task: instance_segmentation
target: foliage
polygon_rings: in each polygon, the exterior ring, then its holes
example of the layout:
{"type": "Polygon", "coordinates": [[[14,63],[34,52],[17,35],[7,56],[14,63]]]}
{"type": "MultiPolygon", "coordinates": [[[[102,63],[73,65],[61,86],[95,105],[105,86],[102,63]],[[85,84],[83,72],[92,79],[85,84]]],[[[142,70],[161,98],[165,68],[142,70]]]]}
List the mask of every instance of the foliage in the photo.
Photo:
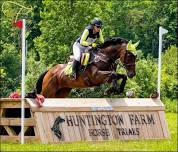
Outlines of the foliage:
{"type": "Polygon", "coordinates": [[[176,43],[176,36],[175,32],[176,26],[176,1],[174,0],[166,1],[168,0],[162,1],[158,0],[150,1],[144,1],[140,0],[132,1],[116,1],[118,0],[110,2],[112,3],[112,9],[109,14],[110,16],[109,20],[105,21],[110,25],[108,26],[107,27],[107,33],[111,36],[119,36],[136,41],[141,40],[140,45],[142,51],[143,49],[146,56],[149,52],[150,53],[155,57],[157,57],[158,43],[158,26],[162,26],[168,29],[169,33],[166,35],[165,40],[165,46],[171,45],[176,43]]]}
{"type": "Polygon", "coordinates": [[[172,112],[177,113],[178,112],[177,105],[177,99],[171,99],[163,96],[161,99],[161,100],[164,104],[166,113],[167,112],[172,112]]]}
{"type": "Polygon", "coordinates": [[[43,64],[43,63],[38,61],[34,61],[36,60],[32,57],[36,56],[32,54],[34,53],[29,53],[29,56],[27,64],[27,69],[28,73],[27,71],[26,76],[25,82],[26,80],[25,84],[26,82],[26,92],[30,92],[35,89],[35,83],[30,83],[33,82],[37,82],[37,81],[39,77],[39,75],[37,74],[42,73],[48,69],[43,64]]]}
{"type": "MultiPolygon", "coordinates": [[[[97,1],[90,1],[90,5],[88,5],[88,1],[51,1],[45,0],[47,1],[43,1],[43,5],[44,9],[41,13],[41,17],[42,19],[39,24],[40,28],[42,34],[34,40],[35,44],[35,49],[39,52],[41,60],[44,61],[47,66],[53,64],[66,62],[69,56],[72,52],[72,45],[75,40],[79,37],[84,27],[94,18],[97,13],[99,17],[102,13],[101,9],[105,9],[106,11],[106,6],[104,2],[100,1],[96,2],[97,1]]],[[[108,3],[110,2],[105,2],[108,3]]]]}
{"type": "MultiPolygon", "coordinates": [[[[133,79],[128,79],[124,94],[120,95],[114,95],[106,96],[102,93],[109,86],[106,84],[96,88],[82,89],[84,90],[75,89],[71,92],[70,97],[125,97],[125,92],[128,90],[134,90],[137,97],[147,97],[156,89],[157,73],[157,64],[156,59],[158,50],[158,26],[162,26],[169,30],[168,31],[164,38],[164,48],[170,47],[163,56],[162,81],[161,87],[162,97],[164,98],[175,99],[177,87],[176,82],[176,69],[175,65],[176,57],[175,53],[177,48],[170,46],[176,43],[176,36],[175,32],[176,24],[176,1],[172,0],[160,1],[162,0],[146,1],[139,0],[131,1],[120,1],[116,0],[106,1],[99,1],[91,0],[90,3],[86,0],[82,1],[78,0],[54,1],[44,0],[18,0],[19,3],[29,7],[32,6],[33,10],[30,14],[20,14],[19,18],[25,17],[27,20],[27,37],[28,45],[26,79],[26,90],[29,91],[33,88],[39,75],[48,68],[57,63],[66,63],[72,52],[72,43],[78,38],[85,27],[95,17],[99,17],[104,21],[103,32],[105,38],[115,36],[119,36],[135,42],[141,39],[139,47],[142,50],[138,56],[137,67],[137,76],[133,79]]],[[[21,58],[20,48],[21,50],[20,30],[11,27],[12,21],[2,14],[1,19],[1,35],[0,39],[1,63],[1,69],[3,69],[6,76],[1,78],[1,92],[0,96],[6,97],[10,92],[14,91],[20,87],[20,76],[21,72],[20,68],[21,58]]],[[[8,6],[7,11],[18,12],[19,8],[12,6],[8,6]]],[[[118,66],[118,72],[124,73],[124,70],[118,66]]],[[[1,5],[6,0],[1,0],[1,5]]]]}
{"type": "Polygon", "coordinates": [[[151,93],[153,93],[154,90],[156,90],[157,84],[157,65],[154,60],[155,59],[147,57],[147,59],[143,59],[138,61],[137,64],[136,76],[135,81],[139,87],[139,89],[137,93],[138,93],[138,97],[149,97],[151,93]]]}
{"type": "Polygon", "coordinates": [[[175,45],[170,47],[162,54],[162,79],[161,88],[161,92],[164,97],[167,97],[171,99],[176,99],[178,97],[177,95],[178,91],[177,74],[178,74],[177,67],[177,57],[178,49],[175,45]]]}
{"type": "Polygon", "coordinates": [[[0,78],[1,79],[0,88],[0,97],[8,96],[10,92],[14,91],[20,87],[20,82],[21,78],[20,74],[19,74],[21,70],[20,61],[21,60],[19,55],[17,55],[21,53],[19,52],[18,52],[13,44],[11,45],[6,43],[1,46],[3,49],[2,53],[0,54],[1,68],[2,70],[3,68],[4,76],[2,74],[0,78]]]}

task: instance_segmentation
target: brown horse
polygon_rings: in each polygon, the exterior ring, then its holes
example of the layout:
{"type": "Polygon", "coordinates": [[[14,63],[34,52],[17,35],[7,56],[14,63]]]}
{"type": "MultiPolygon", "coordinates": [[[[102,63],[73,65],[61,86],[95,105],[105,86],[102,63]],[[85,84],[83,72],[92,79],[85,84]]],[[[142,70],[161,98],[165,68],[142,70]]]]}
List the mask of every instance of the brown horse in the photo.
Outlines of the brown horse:
{"type": "Polygon", "coordinates": [[[64,69],[67,65],[68,64],[58,64],[53,67],[41,75],[37,82],[36,87],[37,94],[42,94],[44,97],[49,98],[62,98],[67,97],[70,92],[72,88],[79,88],[94,87],[107,82],[107,83],[111,83],[112,81],[112,87],[107,91],[110,92],[116,92],[119,94],[123,92],[126,83],[127,77],[131,78],[135,76],[135,63],[136,57],[133,53],[128,50],[127,51],[127,47],[128,41],[122,38],[118,37],[106,40],[103,44],[99,46],[95,49],[90,50],[91,54],[91,57],[90,62],[85,70],[79,74],[77,80],[72,80],[69,76],[65,76],[64,69]],[[116,68],[115,61],[119,58],[124,68],[126,69],[127,75],[121,74],[116,73],[116,68]],[[118,79],[122,79],[120,86],[117,84],[117,80],[120,80],[118,79]]]}

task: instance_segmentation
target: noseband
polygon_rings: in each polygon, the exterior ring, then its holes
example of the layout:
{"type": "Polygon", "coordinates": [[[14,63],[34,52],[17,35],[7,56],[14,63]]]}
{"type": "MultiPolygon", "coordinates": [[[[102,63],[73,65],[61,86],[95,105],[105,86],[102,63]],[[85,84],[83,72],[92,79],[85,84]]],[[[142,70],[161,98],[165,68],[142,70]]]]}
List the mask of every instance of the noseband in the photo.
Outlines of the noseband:
{"type": "Polygon", "coordinates": [[[119,63],[120,66],[126,69],[126,67],[131,66],[135,66],[135,62],[133,63],[126,63],[127,59],[127,52],[130,50],[126,50],[126,52],[124,56],[124,63],[123,64],[121,63],[122,64],[119,63]]]}

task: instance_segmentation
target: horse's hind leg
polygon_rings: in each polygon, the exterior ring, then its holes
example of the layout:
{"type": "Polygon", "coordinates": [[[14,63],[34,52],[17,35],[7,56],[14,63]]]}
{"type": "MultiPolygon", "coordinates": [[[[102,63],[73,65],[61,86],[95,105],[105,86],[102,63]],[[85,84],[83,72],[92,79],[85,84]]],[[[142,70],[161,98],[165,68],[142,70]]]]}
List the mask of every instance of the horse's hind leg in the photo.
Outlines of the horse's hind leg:
{"type": "Polygon", "coordinates": [[[56,90],[51,88],[46,88],[45,90],[44,88],[41,94],[46,98],[55,98],[56,92],[56,90]]]}
{"type": "Polygon", "coordinates": [[[44,81],[42,90],[41,94],[46,98],[55,98],[57,90],[58,87],[56,82],[56,78],[54,77],[55,78],[51,78],[48,80],[44,81]]]}
{"type": "Polygon", "coordinates": [[[56,93],[55,97],[58,98],[64,98],[68,96],[71,90],[71,88],[61,88],[63,89],[59,89],[56,93]]]}

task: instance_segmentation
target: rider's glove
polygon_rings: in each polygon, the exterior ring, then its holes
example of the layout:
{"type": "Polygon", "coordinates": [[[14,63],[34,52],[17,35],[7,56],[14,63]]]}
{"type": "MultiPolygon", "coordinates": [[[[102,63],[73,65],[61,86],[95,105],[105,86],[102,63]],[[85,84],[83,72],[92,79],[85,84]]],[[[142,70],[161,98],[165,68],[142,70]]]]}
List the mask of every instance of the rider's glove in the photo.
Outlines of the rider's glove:
{"type": "Polygon", "coordinates": [[[92,43],[92,47],[94,48],[98,45],[96,43],[92,43]]]}

